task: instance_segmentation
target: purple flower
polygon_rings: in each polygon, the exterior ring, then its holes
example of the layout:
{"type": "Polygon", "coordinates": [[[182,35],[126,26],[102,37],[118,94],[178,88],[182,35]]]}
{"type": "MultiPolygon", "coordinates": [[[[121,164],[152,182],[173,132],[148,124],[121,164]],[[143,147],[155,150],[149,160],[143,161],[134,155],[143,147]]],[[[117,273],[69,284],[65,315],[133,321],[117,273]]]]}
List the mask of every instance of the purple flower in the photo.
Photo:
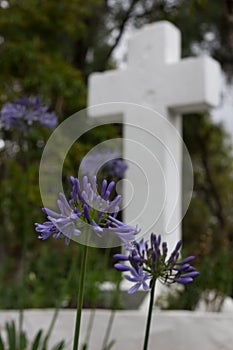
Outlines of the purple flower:
{"type": "Polygon", "coordinates": [[[109,224],[110,224],[108,229],[116,233],[121,240],[127,245],[127,244],[135,239],[135,235],[140,231],[136,226],[136,228],[126,224],[122,222],[111,216],[109,216],[108,219],[109,224]]]}
{"type": "Polygon", "coordinates": [[[87,174],[89,177],[93,177],[101,168],[107,176],[116,177],[120,179],[124,178],[125,172],[128,166],[126,162],[120,158],[120,154],[117,150],[113,150],[110,148],[104,147],[104,148],[92,151],[85,157],[81,163],[80,169],[83,174],[87,174]]]}
{"type": "Polygon", "coordinates": [[[129,294],[131,294],[135,292],[142,286],[144,290],[148,290],[149,289],[149,285],[147,284],[146,280],[149,279],[149,273],[145,273],[142,266],[139,266],[138,269],[134,268],[131,268],[130,271],[131,275],[125,275],[125,277],[128,281],[133,282],[135,282],[135,286],[134,284],[128,291],[129,294]]]}
{"type": "MultiPolygon", "coordinates": [[[[73,235],[77,235],[81,234],[80,228],[81,224],[79,218],[81,215],[81,213],[78,213],[77,209],[72,209],[66,199],[64,195],[64,194],[61,193],[57,202],[58,207],[60,211],[60,213],[55,212],[51,210],[44,208],[44,211],[47,215],[48,220],[56,227],[59,232],[59,233],[63,233],[63,237],[66,236],[66,243],[68,244],[73,235]]],[[[54,238],[58,238],[62,237],[62,236],[58,235],[59,236],[54,236],[54,238]]]]}
{"type": "Polygon", "coordinates": [[[63,194],[60,194],[57,203],[59,211],[57,212],[47,208],[43,208],[43,212],[47,215],[47,221],[42,224],[36,224],[36,231],[41,233],[38,238],[45,240],[53,234],[54,238],[66,237],[66,243],[69,243],[70,239],[74,236],[80,235],[87,227],[91,227],[94,232],[99,236],[109,232],[114,233],[121,241],[127,245],[135,239],[135,235],[139,232],[138,228],[135,228],[115,219],[119,211],[119,203],[121,199],[121,196],[117,195],[112,201],[109,199],[116,183],[112,182],[108,184],[106,180],[103,180],[101,188],[101,194],[98,193],[97,186],[96,177],[92,178],[91,183],[85,175],[80,183],[77,178],[71,177],[72,190],[70,193],[70,197],[69,202],[63,194]]]}
{"type": "Polygon", "coordinates": [[[49,221],[47,221],[42,224],[35,223],[37,233],[38,232],[40,232],[39,238],[43,240],[47,239],[51,234],[55,235],[59,233],[59,231],[53,223],[49,221]]]}
{"type": "Polygon", "coordinates": [[[100,220],[104,213],[113,214],[115,217],[119,211],[119,204],[121,200],[121,196],[117,195],[112,201],[108,200],[115,186],[114,180],[109,183],[104,179],[102,183],[101,190],[101,194],[98,193],[97,188],[97,181],[96,176],[93,176],[91,182],[88,181],[88,177],[84,175],[82,185],[77,178],[71,177],[71,181],[73,186],[71,194],[70,204],[76,204],[80,202],[82,206],[85,205],[87,206],[87,210],[96,210],[98,213],[98,221],[100,220]]]}
{"type": "Polygon", "coordinates": [[[128,261],[129,265],[118,263],[114,265],[116,269],[123,272],[128,271],[131,275],[125,275],[125,279],[136,283],[127,293],[132,293],[139,289],[142,284],[144,289],[148,289],[147,286],[146,280],[150,280],[149,286],[151,287],[158,278],[162,283],[169,284],[176,282],[184,285],[193,282],[193,279],[199,275],[199,273],[194,267],[189,264],[194,258],[194,256],[190,256],[182,260],[179,260],[180,250],[182,244],[181,240],[177,243],[169,258],[167,258],[168,249],[166,241],[162,243],[162,249],[160,249],[161,241],[161,236],[157,236],[152,233],[149,241],[145,241],[142,239],[138,242],[134,241],[130,247],[128,247],[129,255],[119,254],[114,255],[114,258],[120,261],[128,261]]]}
{"type": "Polygon", "coordinates": [[[116,269],[122,272],[130,271],[131,275],[126,275],[124,276],[127,280],[131,282],[135,282],[135,284],[129,289],[128,293],[131,294],[135,292],[142,286],[144,290],[148,290],[149,288],[149,286],[146,281],[147,280],[150,278],[150,274],[143,271],[143,266],[139,266],[141,265],[134,267],[125,265],[117,263],[117,264],[114,265],[116,269]]]}
{"type": "Polygon", "coordinates": [[[53,112],[48,112],[48,107],[42,104],[42,100],[39,98],[28,97],[24,97],[20,99],[15,99],[13,103],[8,102],[4,104],[1,110],[0,115],[0,122],[2,126],[5,130],[11,130],[18,129],[26,134],[30,129],[34,123],[38,123],[49,128],[54,129],[58,122],[56,114],[53,112]]]}
{"type": "Polygon", "coordinates": [[[123,179],[125,176],[125,171],[126,171],[128,167],[127,163],[123,160],[119,158],[118,159],[114,159],[108,162],[106,165],[108,171],[108,175],[114,177],[118,177],[116,178],[123,179]]]}

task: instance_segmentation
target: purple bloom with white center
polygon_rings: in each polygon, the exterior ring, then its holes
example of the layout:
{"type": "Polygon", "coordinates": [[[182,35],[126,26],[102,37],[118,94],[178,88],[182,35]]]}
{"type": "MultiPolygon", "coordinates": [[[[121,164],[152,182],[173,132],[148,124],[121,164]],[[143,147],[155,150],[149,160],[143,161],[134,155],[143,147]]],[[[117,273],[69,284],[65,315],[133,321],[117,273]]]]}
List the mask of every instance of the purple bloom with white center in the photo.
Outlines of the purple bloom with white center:
{"type": "Polygon", "coordinates": [[[52,235],[55,238],[66,237],[67,245],[72,237],[79,235],[84,232],[87,227],[91,228],[100,237],[104,234],[110,232],[117,236],[123,243],[127,245],[135,239],[135,235],[139,232],[138,228],[130,226],[116,219],[118,213],[121,196],[117,195],[113,200],[110,200],[111,195],[115,185],[113,181],[109,183],[105,180],[103,180],[100,195],[98,192],[96,177],[92,178],[90,183],[86,175],[84,176],[81,182],[81,184],[78,178],[70,177],[72,188],[70,195],[69,202],[66,198],[64,194],[60,194],[57,203],[59,213],[47,208],[43,208],[43,212],[47,215],[47,220],[45,223],[41,224],[36,223],[36,231],[41,233],[38,238],[43,240],[46,239],[52,235]]]}
{"type": "Polygon", "coordinates": [[[58,118],[54,112],[49,112],[47,106],[43,104],[41,98],[24,97],[20,99],[15,99],[13,103],[9,102],[5,103],[2,108],[0,114],[0,122],[3,129],[7,130],[11,130],[18,129],[26,134],[30,129],[34,123],[38,123],[49,128],[54,129],[58,122],[58,118]]]}
{"type": "Polygon", "coordinates": [[[142,238],[140,242],[133,241],[131,247],[128,247],[129,255],[119,254],[115,254],[114,258],[119,261],[129,262],[129,265],[122,264],[118,262],[114,265],[116,269],[123,272],[128,271],[131,275],[125,275],[125,278],[130,281],[135,283],[133,287],[127,293],[133,293],[139,289],[141,285],[145,290],[152,287],[157,279],[166,284],[171,284],[175,282],[185,285],[194,281],[192,280],[200,274],[194,267],[190,265],[190,262],[194,260],[195,256],[190,256],[182,260],[179,260],[180,250],[182,243],[180,240],[168,258],[167,256],[168,252],[167,243],[163,242],[161,247],[161,236],[157,236],[152,233],[149,241],[145,241],[142,238]],[[146,281],[149,280],[149,287],[146,281]]]}

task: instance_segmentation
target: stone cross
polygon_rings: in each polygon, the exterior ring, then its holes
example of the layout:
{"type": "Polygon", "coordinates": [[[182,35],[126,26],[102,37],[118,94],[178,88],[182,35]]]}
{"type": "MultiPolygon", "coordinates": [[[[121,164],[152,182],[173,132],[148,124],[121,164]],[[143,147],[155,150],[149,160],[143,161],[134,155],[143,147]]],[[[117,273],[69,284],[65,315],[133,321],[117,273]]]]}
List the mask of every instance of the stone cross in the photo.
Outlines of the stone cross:
{"type": "Polygon", "coordinates": [[[129,164],[126,178],[129,182],[125,184],[123,192],[125,199],[124,220],[131,225],[138,224],[142,228],[141,235],[147,236],[152,232],[171,235],[166,237],[171,249],[181,236],[182,205],[181,190],[182,158],[182,113],[202,111],[217,105],[219,100],[220,70],[218,63],[208,56],[181,59],[181,38],[180,31],[172,24],[166,21],[146,25],[135,33],[129,42],[128,51],[127,70],[114,70],[101,73],[94,73],[89,77],[88,106],[99,105],[95,108],[90,108],[89,115],[95,118],[104,118],[109,122],[123,122],[123,157],[129,164]]]}

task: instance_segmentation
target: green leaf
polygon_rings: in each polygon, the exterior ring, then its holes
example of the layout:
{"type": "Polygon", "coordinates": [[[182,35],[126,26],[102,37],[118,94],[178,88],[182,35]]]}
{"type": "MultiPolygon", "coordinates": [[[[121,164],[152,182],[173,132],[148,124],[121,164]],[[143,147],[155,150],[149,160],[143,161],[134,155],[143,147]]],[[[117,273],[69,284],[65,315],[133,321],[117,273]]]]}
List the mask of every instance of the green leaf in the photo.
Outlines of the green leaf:
{"type": "Polygon", "coordinates": [[[103,350],[110,350],[112,348],[116,341],[115,340],[111,340],[109,343],[103,350]]]}
{"type": "Polygon", "coordinates": [[[20,346],[21,344],[20,350],[25,350],[27,347],[27,338],[25,332],[21,332],[21,334],[19,334],[20,340],[20,346]]]}
{"type": "Polygon", "coordinates": [[[39,330],[34,339],[31,350],[35,350],[39,349],[41,339],[43,331],[41,330],[39,330]]]}
{"type": "Polygon", "coordinates": [[[0,336],[0,350],[4,350],[4,345],[1,335],[0,336]]]}
{"type": "Polygon", "coordinates": [[[15,322],[13,321],[10,323],[6,322],[6,328],[8,341],[8,345],[10,350],[16,350],[17,346],[16,348],[16,331],[15,322]]]}
{"type": "Polygon", "coordinates": [[[63,340],[57,344],[54,346],[53,346],[51,350],[61,350],[65,348],[65,341],[63,340]]]}

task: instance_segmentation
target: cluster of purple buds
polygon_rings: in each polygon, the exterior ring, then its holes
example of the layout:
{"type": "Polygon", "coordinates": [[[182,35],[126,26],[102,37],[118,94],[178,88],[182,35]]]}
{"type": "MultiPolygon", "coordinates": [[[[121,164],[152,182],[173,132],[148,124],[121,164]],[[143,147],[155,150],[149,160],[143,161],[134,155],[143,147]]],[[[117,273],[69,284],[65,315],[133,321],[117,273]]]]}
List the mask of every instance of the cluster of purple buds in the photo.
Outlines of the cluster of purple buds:
{"type": "Polygon", "coordinates": [[[142,286],[144,290],[150,289],[157,279],[166,284],[171,284],[175,282],[182,284],[187,284],[193,282],[193,278],[197,277],[199,273],[194,267],[190,265],[190,262],[194,260],[195,256],[190,256],[184,259],[180,260],[179,259],[182,242],[180,240],[168,258],[168,247],[166,242],[161,243],[161,236],[157,236],[152,233],[150,237],[150,242],[143,239],[139,242],[134,241],[129,249],[129,255],[119,254],[115,254],[114,258],[120,261],[128,262],[130,264],[123,264],[118,262],[114,265],[117,270],[124,272],[129,272],[124,277],[128,280],[135,283],[129,290],[128,293],[134,293],[142,286]]]}
{"type": "Polygon", "coordinates": [[[67,245],[73,236],[79,235],[87,229],[91,227],[94,232],[99,236],[108,231],[118,236],[123,243],[128,244],[135,239],[135,235],[140,231],[137,228],[127,225],[116,218],[119,211],[119,204],[122,196],[118,195],[110,201],[111,195],[115,186],[114,180],[109,183],[104,179],[102,183],[100,194],[98,192],[96,176],[95,175],[89,183],[88,176],[84,176],[80,184],[79,179],[72,177],[70,179],[72,186],[69,201],[66,198],[64,194],[60,193],[57,203],[59,209],[59,213],[47,208],[42,209],[47,216],[47,221],[42,224],[36,223],[36,231],[39,232],[39,238],[44,240],[52,235],[55,238],[65,238],[67,245]]]}
{"type": "Polygon", "coordinates": [[[0,123],[2,128],[6,130],[12,130],[17,129],[21,131],[26,134],[34,123],[38,123],[49,128],[53,129],[57,126],[58,120],[57,115],[53,112],[48,112],[48,106],[44,105],[40,98],[28,97],[24,97],[20,99],[15,99],[13,103],[8,102],[4,104],[0,112],[0,123]]]}

